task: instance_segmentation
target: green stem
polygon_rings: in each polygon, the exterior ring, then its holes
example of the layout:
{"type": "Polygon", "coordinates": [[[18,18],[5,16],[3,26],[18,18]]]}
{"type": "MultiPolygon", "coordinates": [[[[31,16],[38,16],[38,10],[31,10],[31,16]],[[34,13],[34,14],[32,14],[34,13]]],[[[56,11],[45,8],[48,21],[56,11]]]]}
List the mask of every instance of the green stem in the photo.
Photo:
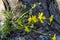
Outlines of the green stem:
{"type": "MultiPolygon", "coordinates": [[[[24,13],[22,14],[22,16],[21,15],[19,19],[21,18],[29,12],[30,9],[24,13]]],[[[38,3],[39,5],[41,5],[41,3],[38,3]]],[[[35,8],[36,6],[34,7],[35,8]]],[[[30,8],[33,9],[33,8],[30,8]]],[[[35,4],[36,5],[36,4],[35,4]]],[[[33,7],[33,6],[32,6],[33,7]]]]}
{"type": "Polygon", "coordinates": [[[53,36],[53,35],[45,33],[39,32],[41,31],[33,30],[35,32],[46,36],[50,38],[53,36]]]}

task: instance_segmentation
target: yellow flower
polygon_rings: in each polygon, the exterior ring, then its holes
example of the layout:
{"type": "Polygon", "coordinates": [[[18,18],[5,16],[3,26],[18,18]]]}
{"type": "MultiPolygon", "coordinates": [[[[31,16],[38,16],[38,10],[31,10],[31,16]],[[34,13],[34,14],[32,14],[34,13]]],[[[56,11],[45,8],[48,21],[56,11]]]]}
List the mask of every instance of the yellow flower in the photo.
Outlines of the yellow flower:
{"type": "Polygon", "coordinates": [[[29,17],[28,19],[28,23],[31,23],[32,21],[32,17],[29,17]]]}
{"type": "Polygon", "coordinates": [[[38,21],[36,17],[37,16],[31,15],[33,16],[28,18],[28,23],[34,22],[35,23],[38,21]]]}
{"type": "Polygon", "coordinates": [[[29,26],[25,26],[25,31],[28,32],[31,30],[27,27],[29,26]]]}
{"type": "Polygon", "coordinates": [[[38,17],[41,23],[44,23],[44,21],[46,18],[43,14],[43,12],[42,12],[38,14],[38,17]]]}
{"type": "Polygon", "coordinates": [[[32,9],[36,7],[36,4],[33,4],[32,9]]]}
{"type": "Polygon", "coordinates": [[[54,34],[54,37],[53,35],[52,40],[56,40],[56,34],[54,34]]]}
{"type": "Polygon", "coordinates": [[[36,16],[33,16],[32,14],[32,20],[35,24],[37,21],[37,20],[36,16]]]}
{"type": "Polygon", "coordinates": [[[50,23],[52,23],[53,19],[53,15],[51,15],[49,19],[50,23]]]}

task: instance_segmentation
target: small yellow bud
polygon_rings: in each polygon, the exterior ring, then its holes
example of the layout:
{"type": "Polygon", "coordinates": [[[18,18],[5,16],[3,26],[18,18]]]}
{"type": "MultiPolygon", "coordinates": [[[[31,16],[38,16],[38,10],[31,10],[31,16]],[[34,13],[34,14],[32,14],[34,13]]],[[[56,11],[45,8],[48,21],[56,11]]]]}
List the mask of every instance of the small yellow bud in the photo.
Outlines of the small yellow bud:
{"type": "Polygon", "coordinates": [[[39,6],[40,5],[43,3],[39,2],[39,6]]]}
{"type": "Polygon", "coordinates": [[[53,35],[52,40],[56,40],[56,34],[54,34],[54,37],[53,35]]]}
{"type": "Polygon", "coordinates": [[[18,25],[23,26],[21,20],[18,20],[18,25]]]}
{"type": "Polygon", "coordinates": [[[30,31],[28,27],[26,25],[25,27],[25,31],[28,32],[30,31]]]}
{"type": "Polygon", "coordinates": [[[50,23],[52,23],[53,19],[53,15],[51,15],[49,19],[50,23]]]}
{"type": "Polygon", "coordinates": [[[36,7],[36,4],[33,4],[32,9],[36,7]]]}

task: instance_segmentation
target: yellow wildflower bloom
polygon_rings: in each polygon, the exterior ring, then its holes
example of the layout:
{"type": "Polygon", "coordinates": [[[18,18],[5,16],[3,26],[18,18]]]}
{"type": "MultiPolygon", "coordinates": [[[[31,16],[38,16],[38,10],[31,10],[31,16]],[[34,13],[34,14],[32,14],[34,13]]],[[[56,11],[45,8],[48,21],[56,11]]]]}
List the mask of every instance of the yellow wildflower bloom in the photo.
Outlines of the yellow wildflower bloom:
{"type": "Polygon", "coordinates": [[[33,4],[32,9],[36,7],[36,4],[33,4]]]}
{"type": "Polygon", "coordinates": [[[35,24],[37,21],[37,20],[36,16],[33,16],[32,14],[32,20],[35,24]]]}
{"type": "Polygon", "coordinates": [[[28,32],[30,31],[28,27],[26,25],[25,27],[25,31],[28,32]]]}
{"type": "Polygon", "coordinates": [[[31,23],[32,21],[32,17],[29,17],[28,19],[28,23],[31,23]]]}
{"type": "Polygon", "coordinates": [[[46,18],[43,14],[42,12],[38,14],[38,17],[41,23],[43,23],[46,18]]]}
{"type": "Polygon", "coordinates": [[[33,16],[28,18],[28,23],[34,22],[35,24],[37,21],[37,20],[36,16],[32,15],[33,16]]]}
{"type": "Polygon", "coordinates": [[[53,35],[52,40],[56,40],[56,34],[54,34],[54,37],[53,35]]]}
{"type": "Polygon", "coordinates": [[[53,15],[51,15],[49,19],[50,23],[52,23],[53,19],[53,15]]]}

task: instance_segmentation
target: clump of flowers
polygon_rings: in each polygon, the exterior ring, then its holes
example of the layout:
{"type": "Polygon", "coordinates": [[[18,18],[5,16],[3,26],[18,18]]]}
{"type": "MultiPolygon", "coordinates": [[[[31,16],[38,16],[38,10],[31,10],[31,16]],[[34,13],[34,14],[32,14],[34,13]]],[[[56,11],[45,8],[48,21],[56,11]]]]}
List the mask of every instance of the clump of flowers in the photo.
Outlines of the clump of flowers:
{"type": "Polygon", "coordinates": [[[28,23],[34,22],[35,23],[38,21],[36,17],[37,16],[31,15],[33,16],[28,18],[28,23]]]}
{"type": "MultiPolygon", "coordinates": [[[[34,24],[38,22],[43,23],[44,23],[45,20],[49,20],[50,25],[53,21],[53,15],[52,15],[48,18],[45,17],[43,12],[36,13],[38,14],[38,16],[34,15],[33,16],[33,12],[32,15],[29,15],[29,11],[34,9],[35,7],[36,9],[36,4],[33,4],[32,8],[27,11],[23,12],[23,11],[26,7],[20,5],[19,7],[22,8],[18,10],[18,12],[17,17],[15,14],[16,17],[14,19],[14,12],[13,11],[9,12],[4,12],[6,16],[6,19],[3,25],[3,27],[1,31],[2,36],[4,33],[4,37],[5,36],[8,34],[12,31],[17,29],[21,29],[28,33],[32,31],[45,35],[47,35],[47,33],[45,33],[45,34],[41,32],[34,29],[32,28],[36,28],[34,26],[34,24]],[[20,12],[20,10],[21,10],[21,11],[20,12]],[[4,29],[5,29],[5,30],[4,31],[4,29]],[[5,35],[5,34],[6,34],[6,35],[5,35]]],[[[54,40],[55,38],[55,34],[53,38],[54,40]]],[[[41,3],[37,3],[40,5],[41,5],[41,3]]],[[[22,3],[22,5],[23,5],[23,4],[22,3]]],[[[48,36],[49,36],[49,35],[48,34],[48,36]]],[[[50,34],[50,36],[51,36],[51,35],[50,34]]]]}

